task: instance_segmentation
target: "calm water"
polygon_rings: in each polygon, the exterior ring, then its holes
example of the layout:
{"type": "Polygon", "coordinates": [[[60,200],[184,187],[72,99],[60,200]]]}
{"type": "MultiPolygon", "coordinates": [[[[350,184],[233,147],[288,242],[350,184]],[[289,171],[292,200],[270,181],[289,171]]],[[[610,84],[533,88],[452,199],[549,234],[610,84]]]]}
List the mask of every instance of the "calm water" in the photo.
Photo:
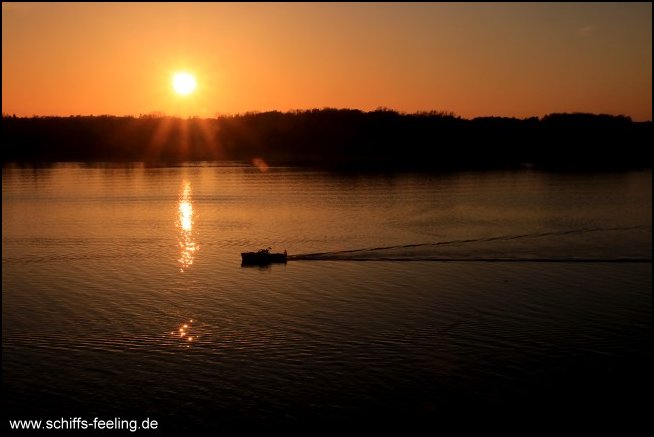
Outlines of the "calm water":
{"type": "Polygon", "coordinates": [[[265,171],[234,165],[207,165],[161,168],[67,165],[46,168],[2,169],[2,408],[9,418],[55,419],[59,417],[157,419],[162,430],[226,430],[246,426],[428,426],[436,430],[447,420],[490,418],[501,424],[525,417],[550,421],[575,419],[579,424],[645,420],[651,405],[652,323],[652,171],[608,174],[550,174],[530,171],[433,175],[335,175],[312,170],[271,168],[265,171]],[[239,252],[269,246],[294,256],[286,265],[242,269],[239,252]]]}

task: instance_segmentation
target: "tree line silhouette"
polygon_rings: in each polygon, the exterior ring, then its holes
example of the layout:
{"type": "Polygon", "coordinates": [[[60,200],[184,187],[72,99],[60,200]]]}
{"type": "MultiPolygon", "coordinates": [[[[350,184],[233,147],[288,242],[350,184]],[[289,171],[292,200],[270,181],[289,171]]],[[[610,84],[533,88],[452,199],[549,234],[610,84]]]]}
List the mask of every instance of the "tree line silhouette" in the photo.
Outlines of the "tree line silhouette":
{"type": "Polygon", "coordinates": [[[434,111],[406,114],[383,108],[368,112],[358,110],[325,108],[302,111],[249,113],[205,119],[195,118],[185,119],[161,116],[122,117],[115,116],[18,117],[2,114],[2,162],[101,161],[141,161],[157,163],[224,160],[310,165],[343,169],[463,169],[513,168],[527,165],[551,169],[596,169],[651,168],[651,160],[646,150],[651,141],[652,122],[633,122],[629,117],[600,114],[564,113],[523,119],[500,117],[460,118],[451,113],[434,111]]]}

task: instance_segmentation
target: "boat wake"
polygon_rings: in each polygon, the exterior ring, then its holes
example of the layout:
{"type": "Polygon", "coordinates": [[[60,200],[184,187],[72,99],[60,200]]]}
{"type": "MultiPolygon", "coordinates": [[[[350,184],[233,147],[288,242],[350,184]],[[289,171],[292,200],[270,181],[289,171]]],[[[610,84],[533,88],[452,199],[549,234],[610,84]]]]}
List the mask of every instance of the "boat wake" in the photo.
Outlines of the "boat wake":
{"type": "MultiPolygon", "coordinates": [[[[615,240],[615,235],[601,237],[596,235],[588,239],[586,233],[607,233],[615,234],[621,231],[647,231],[651,234],[651,226],[632,226],[634,227],[590,228],[523,234],[505,235],[470,239],[466,239],[343,250],[289,255],[287,260],[308,261],[326,260],[337,261],[424,261],[447,262],[558,262],[651,263],[651,243],[645,243],[642,234],[630,236],[644,242],[639,245],[627,245],[630,249],[617,254],[614,245],[609,244],[611,239],[615,240]],[[537,242],[530,242],[529,239],[542,239],[537,242]]],[[[651,235],[646,241],[651,242],[651,235]]]]}

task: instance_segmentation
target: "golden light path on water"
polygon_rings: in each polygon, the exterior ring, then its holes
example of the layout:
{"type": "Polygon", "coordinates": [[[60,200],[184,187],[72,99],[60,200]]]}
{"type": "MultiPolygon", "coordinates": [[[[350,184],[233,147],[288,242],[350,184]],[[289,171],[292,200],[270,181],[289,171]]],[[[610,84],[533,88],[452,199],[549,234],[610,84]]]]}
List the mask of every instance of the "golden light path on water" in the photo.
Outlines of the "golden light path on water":
{"type": "Polygon", "coordinates": [[[180,199],[178,207],[178,218],[177,225],[180,230],[179,238],[180,254],[179,262],[180,264],[180,271],[183,272],[193,264],[195,253],[200,249],[193,237],[193,207],[191,197],[191,187],[190,182],[184,182],[183,190],[180,199]]]}

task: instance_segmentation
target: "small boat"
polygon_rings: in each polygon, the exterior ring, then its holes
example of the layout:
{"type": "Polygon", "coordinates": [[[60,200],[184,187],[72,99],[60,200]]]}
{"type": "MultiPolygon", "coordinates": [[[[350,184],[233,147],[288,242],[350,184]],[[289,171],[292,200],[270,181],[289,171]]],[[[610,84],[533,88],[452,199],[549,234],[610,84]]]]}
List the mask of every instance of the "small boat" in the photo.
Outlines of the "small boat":
{"type": "Polygon", "coordinates": [[[268,265],[272,263],[287,263],[287,252],[285,251],[282,253],[271,253],[271,248],[270,247],[266,249],[261,249],[256,252],[245,252],[241,253],[242,261],[242,265],[257,265],[261,266],[268,265]]]}

